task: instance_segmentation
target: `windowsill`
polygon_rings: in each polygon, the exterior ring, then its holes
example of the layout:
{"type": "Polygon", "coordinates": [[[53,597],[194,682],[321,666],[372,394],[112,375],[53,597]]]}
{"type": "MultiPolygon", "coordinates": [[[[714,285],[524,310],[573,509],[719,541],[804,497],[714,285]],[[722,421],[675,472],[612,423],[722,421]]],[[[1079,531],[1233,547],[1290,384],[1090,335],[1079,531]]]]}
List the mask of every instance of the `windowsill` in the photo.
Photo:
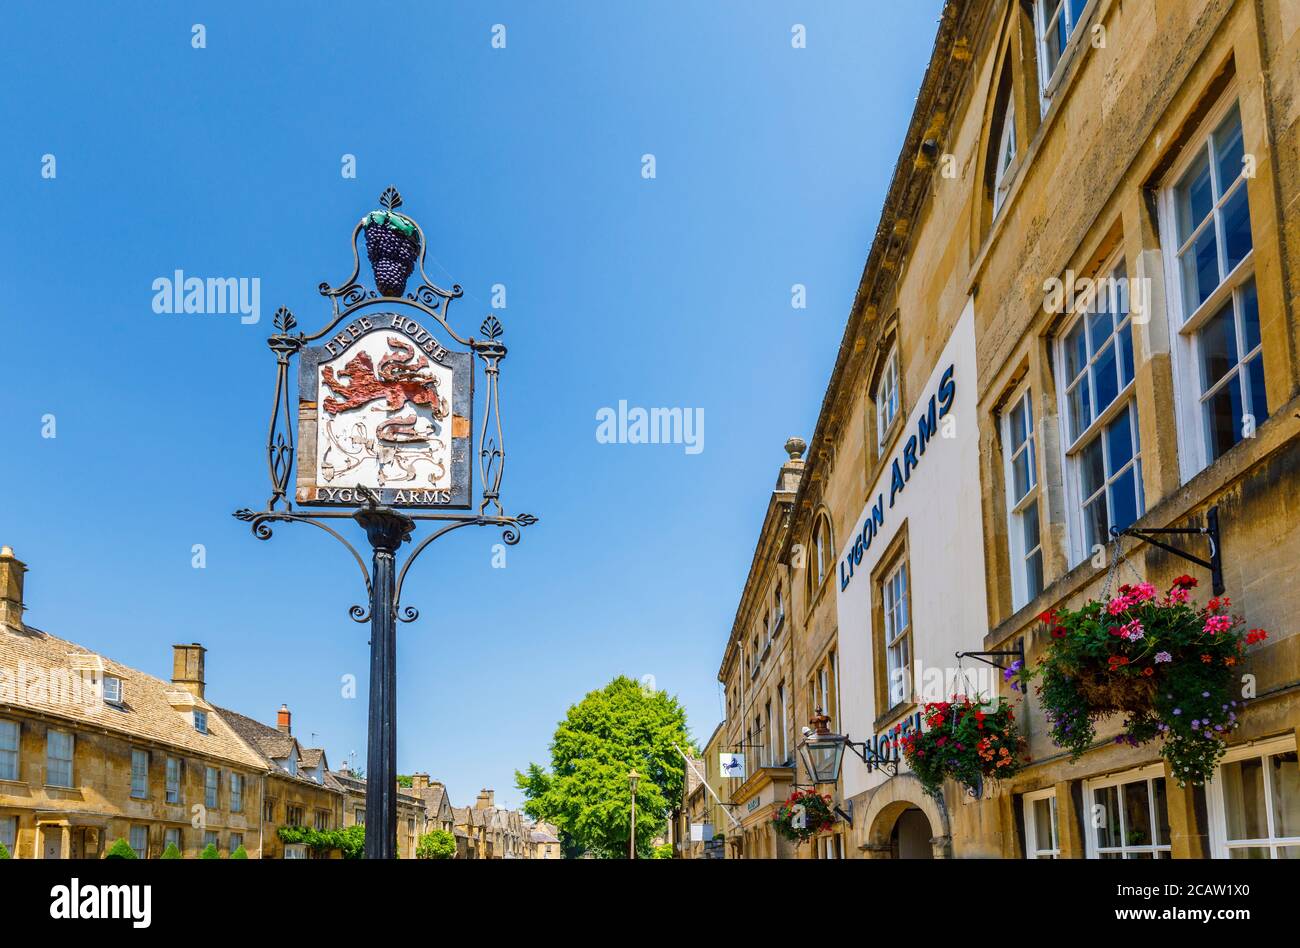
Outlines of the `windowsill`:
{"type": "Polygon", "coordinates": [[[47,792],[51,791],[63,794],[76,794],[80,796],[82,792],[80,787],[61,786],[45,784],[43,786],[47,792]]]}
{"type": "Polygon", "coordinates": [[[882,714],[873,723],[873,734],[881,733],[887,728],[913,713],[917,708],[916,700],[905,700],[882,714]]]}
{"type": "Polygon", "coordinates": [[[0,786],[8,786],[25,788],[30,789],[30,785],[25,781],[18,779],[0,779],[0,786]]]}

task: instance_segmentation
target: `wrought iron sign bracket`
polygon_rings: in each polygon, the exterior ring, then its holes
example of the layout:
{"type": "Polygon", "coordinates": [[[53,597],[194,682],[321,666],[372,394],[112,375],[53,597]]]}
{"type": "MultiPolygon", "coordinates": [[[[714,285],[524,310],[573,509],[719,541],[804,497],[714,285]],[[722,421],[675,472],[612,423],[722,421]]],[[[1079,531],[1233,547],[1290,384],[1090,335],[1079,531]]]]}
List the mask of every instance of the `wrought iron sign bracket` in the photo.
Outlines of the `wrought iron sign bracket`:
{"type": "Polygon", "coordinates": [[[841,819],[851,827],[853,826],[853,801],[849,799],[840,804],[833,805],[832,810],[841,817],[841,819]]]}
{"type": "Polygon", "coordinates": [[[958,660],[969,657],[1006,671],[1009,666],[1004,664],[999,659],[1011,658],[1019,661],[1021,668],[1025,663],[1024,639],[1017,639],[1014,648],[1010,650],[980,651],[960,651],[953,653],[958,660]]]}
{"type": "Polygon", "coordinates": [[[1206,525],[1202,527],[1174,528],[1130,528],[1123,530],[1111,528],[1111,537],[1131,536],[1156,546],[1182,559],[1207,569],[1211,574],[1213,595],[1222,596],[1226,589],[1223,578],[1218,505],[1207,510],[1206,525]],[[1197,556],[1158,539],[1162,536],[1204,536],[1209,542],[1209,559],[1197,556]]]}

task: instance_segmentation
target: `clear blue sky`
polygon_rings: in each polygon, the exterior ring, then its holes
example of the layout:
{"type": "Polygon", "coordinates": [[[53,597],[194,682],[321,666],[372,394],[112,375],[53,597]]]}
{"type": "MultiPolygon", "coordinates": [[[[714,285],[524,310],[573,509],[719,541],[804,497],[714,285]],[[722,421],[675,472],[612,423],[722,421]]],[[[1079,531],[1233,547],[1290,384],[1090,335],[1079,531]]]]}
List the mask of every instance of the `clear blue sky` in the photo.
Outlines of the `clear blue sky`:
{"type": "Polygon", "coordinates": [[[541,516],[501,569],[490,568],[498,532],[470,528],[438,542],[413,569],[409,596],[423,618],[399,629],[399,766],[446,780],[458,806],[486,785],[514,806],[513,770],[548,758],[549,736],[569,705],[617,674],[648,675],[685,703],[696,739],[705,740],[722,714],[715,675],[787,436],[809,436],[930,49],[941,2],[519,2],[125,4],[109,17],[98,3],[15,3],[0,34],[4,225],[1,229],[0,538],[28,563],[28,622],[166,679],[172,642],[205,644],[209,698],[267,722],[287,702],[302,740],[324,744],[332,763],[365,751],[367,632],[345,610],[363,597],[355,567],[335,542],[308,526],[283,526],[261,543],[230,512],[265,502],[264,432],[272,394],[271,313],[285,303],[313,330],[327,313],[316,284],[348,275],[348,233],[386,185],[397,184],[443,269],[430,276],[466,288],[451,314],[469,331],[486,315],[492,284],[508,286],[503,394],[509,460],[503,492],[508,509],[541,516]],[[154,314],[151,281],[179,269],[196,276],[260,277],[262,320],[154,314]],[[618,404],[704,408],[704,449],[596,443],[596,411],[618,404]],[[344,674],[362,682],[354,701],[339,695],[344,674]],[[807,285],[807,309],[790,307],[793,283],[807,285]],[[807,49],[790,48],[794,23],[806,25],[807,49]],[[205,24],[207,49],[191,48],[192,24],[205,24]],[[356,155],[357,179],[340,176],[342,155],[356,155]],[[194,543],[206,545],[207,568],[190,567],[194,543]],[[641,178],[644,153],[656,155],[657,178],[641,178]],[[55,155],[57,178],[42,179],[42,155],[55,155]],[[506,25],[506,49],[490,46],[495,23],[506,25]],[[43,415],[55,415],[57,438],[42,438],[43,415]]]}

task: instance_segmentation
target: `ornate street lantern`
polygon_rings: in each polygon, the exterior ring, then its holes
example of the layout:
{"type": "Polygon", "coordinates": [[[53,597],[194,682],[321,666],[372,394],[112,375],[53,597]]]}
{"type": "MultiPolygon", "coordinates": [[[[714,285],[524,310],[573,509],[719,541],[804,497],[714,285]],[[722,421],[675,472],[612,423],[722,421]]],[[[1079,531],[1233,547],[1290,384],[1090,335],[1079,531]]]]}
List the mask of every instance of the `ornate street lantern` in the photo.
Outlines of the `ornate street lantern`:
{"type": "Polygon", "coordinates": [[[835,783],[839,780],[847,737],[829,731],[830,718],[818,707],[810,723],[813,729],[807,732],[798,746],[801,757],[813,783],[835,783]]]}
{"type": "Polygon", "coordinates": [[[463,295],[459,284],[447,291],[430,281],[425,271],[427,245],[422,227],[412,218],[398,212],[403,198],[391,186],[382,193],[379,209],[365,215],[352,231],[353,271],[341,285],[319,284],[319,293],[330,301],[331,311],[324,325],[311,335],[297,330],[297,318],[284,306],[277,311],[268,345],[276,357],[277,378],[267,443],[271,496],[261,512],[245,508],[234,513],[262,541],[272,537],[272,523],[308,523],[342,542],[359,567],[368,596],[367,606],[353,605],[348,612],[355,622],[371,624],[371,645],[366,858],[394,858],[396,837],[396,622],[413,622],[420,614],[414,606],[401,604],[404,581],[413,561],[435,540],[466,525],[500,527],[505,544],[518,544],[521,529],[538,521],[530,514],[507,515],[500,498],[505,456],[497,388],[505,352],[501,320],[489,313],[479,328],[480,336],[465,336],[448,321],[449,304],[463,295]],[[330,523],[354,519],[373,548],[370,571],[357,549],[330,523]],[[481,368],[483,380],[476,466],[482,490],[475,505],[473,472],[476,371],[481,368]],[[431,521],[436,528],[418,542],[398,570],[395,552],[412,537],[417,521],[431,521]],[[363,233],[375,288],[361,282],[359,240],[363,233]],[[417,269],[420,283],[408,294],[405,287],[417,269]]]}

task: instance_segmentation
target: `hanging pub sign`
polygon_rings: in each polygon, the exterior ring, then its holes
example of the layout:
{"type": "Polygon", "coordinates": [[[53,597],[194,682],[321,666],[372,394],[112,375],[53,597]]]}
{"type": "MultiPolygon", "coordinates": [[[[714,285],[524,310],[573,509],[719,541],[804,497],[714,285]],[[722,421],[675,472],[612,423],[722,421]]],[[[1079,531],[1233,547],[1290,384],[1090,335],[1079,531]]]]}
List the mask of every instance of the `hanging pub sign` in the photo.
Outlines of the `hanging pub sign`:
{"type": "Polygon", "coordinates": [[[473,370],[470,353],[448,351],[417,320],[401,314],[383,312],[356,317],[320,345],[302,349],[299,369],[299,461],[296,497],[303,504],[355,505],[363,499],[356,488],[371,490],[383,504],[398,507],[469,507],[471,490],[470,457],[473,370]]]}
{"type": "Polygon", "coordinates": [[[730,778],[743,778],[745,774],[745,755],[741,753],[724,752],[719,754],[720,771],[723,776],[730,778]]]}

